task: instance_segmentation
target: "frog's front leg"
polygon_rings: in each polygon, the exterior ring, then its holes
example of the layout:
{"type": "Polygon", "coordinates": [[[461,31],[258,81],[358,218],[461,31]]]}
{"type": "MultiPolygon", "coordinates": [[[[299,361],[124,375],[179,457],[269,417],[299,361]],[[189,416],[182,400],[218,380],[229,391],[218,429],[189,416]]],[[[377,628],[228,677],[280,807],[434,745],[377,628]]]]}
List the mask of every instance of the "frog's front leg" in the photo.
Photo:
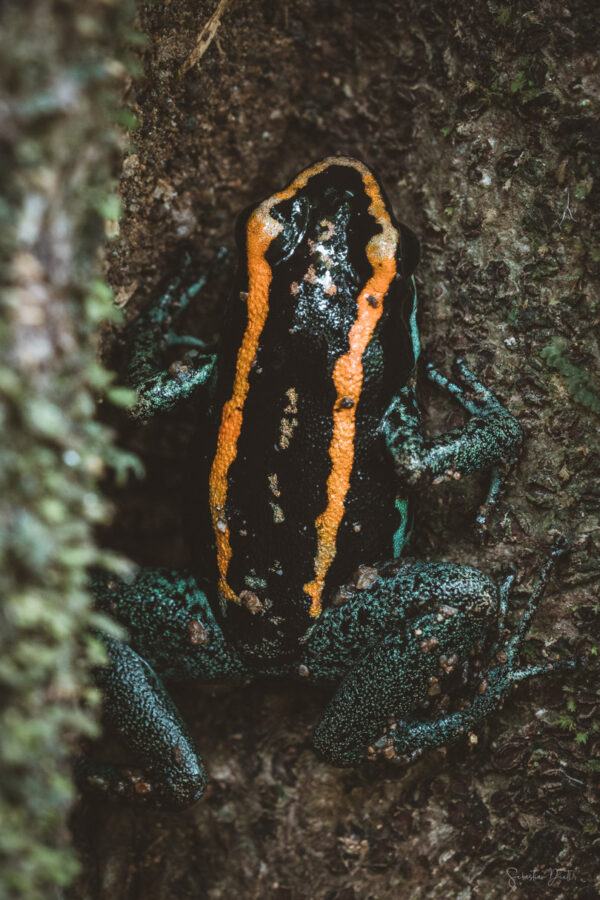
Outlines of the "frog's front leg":
{"type": "Polygon", "coordinates": [[[191,573],[164,570],[145,570],[130,584],[100,574],[94,578],[93,587],[100,607],[110,612],[129,631],[129,645],[110,637],[103,637],[110,663],[97,672],[97,681],[103,693],[106,719],[117,731],[142,767],[142,775],[128,767],[100,764],[85,759],[78,764],[78,777],[83,786],[149,803],[180,807],[190,805],[202,795],[206,782],[205,768],[187,728],[165,686],[164,680],[194,679],[203,682],[225,681],[242,678],[247,673],[237,654],[228,648],[204,594],[191,573]]]}
{"type": "Polygon", "coordinates": [[[189,284],[185,284],[190,266],[189,256],[184,261],[183,274],[175,278],[164,293],[137,317],[130,327],[128,337],[131,348],[128,369],[128,382],[138,391],[139,399],[133,413],[138,419],[147,419],[158,413],[168,411],[181,401],[188,399],[199,389],[206,388],[211,382],[216,368],[216,354],[207,352],[203,340],[194,337],[175,334],[171,327],[195,298],[199,295],[214,268],[223,261],[226,251],[221,249],[205,275],[189,284]],[[169,345],[186,345],[191,349],[185,360],[166,367],[163,361],[165,347],[169,345]]]}
{"type": "Polygon", "coordinates": [[[552,563],[565,549],[556,547],[544,567],[516,633],[503,647],[506,662],[472,677],[474,694],[466,708],[451,714],[426,715],[424,705],[443,698],[444,681],[453,670],[466,670],[474,654],[492,654],[498,646],[498,625],[506,597],[483,573],[469,567],[408,561],[380,567],[378,581],[372,588],[356,593],[343,607],[328,609],[310,637],[307,649],[306,668],[315,679],[334,679],[339,666],[347,672],[315,731],[315,746],[328,760],[338,765],[353,765],[365,757],[372,758],[379,752],[389,758],[412,759],[427,748],[451,742],[476,726],[503,702],[513,684],[525,678],[573,665],[571,660],[521,670],[517,664],[518,651],[548,579],[552,563]]]}
{"type": "Polygon", "coordinates": [[[413,389],[405,389],[393,400],[384,417],[381,427],[386,446],[392,457],[398,477],[405,483],[415,488],[427,481],[436,483],[461,477],[476,471],[491,469],[492,474],[491,483],[486,500],[480,510],[477,521],[479,533],[483,534],[487,528],[487,516],[497,502],[505,475],[519,454],[523,438],[521,426],[489,389],[480,383],[460,359],[455,362],[455,371],[463,385],[452,383],[430,365],[426,369],[428,378],[453,396],[473,416],[464,426],[433,438],[426,438],[423,434],[419,413],[413,389]]]}

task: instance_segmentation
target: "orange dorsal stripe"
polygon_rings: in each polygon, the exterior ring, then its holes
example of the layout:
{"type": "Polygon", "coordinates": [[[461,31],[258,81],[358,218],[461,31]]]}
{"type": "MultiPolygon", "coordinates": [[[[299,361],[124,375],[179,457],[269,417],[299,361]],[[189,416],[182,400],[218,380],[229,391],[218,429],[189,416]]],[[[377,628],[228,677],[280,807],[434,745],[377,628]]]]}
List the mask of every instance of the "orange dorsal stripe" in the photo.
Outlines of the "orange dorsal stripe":
{"type": "Polygon", "coordinates": [[[228,584],[226,579],[231,555],[230,532],[226,517],[226,506],[229,470],[237,454],[237,445],[242,426],[244,406],[249,387],[249,374],[257,353],[259,340],[268,314],[269,289],[272,278],[271,269],[265,259],[265,254],[272,239],[266,230],[259,227],[259,223],[250,221],[248,225],[248,265],[250,276],[248,303],[248,322],[238,354],[232,397],[223,407],[217,447],[209,481],[209,495],[213,527],[216,539],[219,574],[219,589],[226,599],[240,602],[237,596],[228,584]]]}
{"type": "Polygon", "coordinates": [[[382,232],[372,238],[367,247],[367,256],[374,272],[359,295],[357,302],[357,316],[349,334],[349,349],[336,363],[332,374],[337,395],[333,413],[333,431],[329,449],[331,468],[327,484],[328,505],[315,522],[318,542],[313,580],[304,586],[304,590],[311,600],[310,616],[318,617],[322,608],[321,599],[325,578],[335,556],[338,531],[343,518],[354,458],[355,417],[363,382],[362,358],[383,310],[383,300],[396,273],[396,251],[398,235],[390,220],[377,183],[371,174],[367,172],[362,174],[366,191],[371,200],[369,212],[382,226],[382,232]],[[341,401],[347,398],[354,400],[349,410],[341,401]]]}
{"type": "Polygon", "coordinates": [[[282,229],[282,225],[270,216],[270,211],[277,203],[291,198],[314,176],[332,165],[346,165],[357,169],[362,175],[366,191],[371,200],[369,211],[382,226],[382,233],[372,238],[367,247],[367,256],[373,268],[373,275],[358,298],[358,314],[349,336],[350,349],[335,365],[333,376],[338,398],[333,411],[334,427],[329,451],[332,466],[327,485],[328,505],[316,521],[318,544],[315,562],[315,580],[303,588],[311,599],[311,616],[320,614],[323,583],[334,555],[337,532],[343,515],[354,455],[354,432],[355,410],[362,385],[362,356],[380,316],[383,298],[395,273],[395,253],[398,235],[392,225],[376,181],[366,167],[358,161],[342,157],[330,157],[301,172],[287,188],[264,201],[249,217],[246,234],[249,285],[247,305],[247,325],[238,354],[232,396],[223,407],[216,452],[209,480],[209,500],[216,543],[220,593],[224,599],[241,602],[226,580],[232,553],[226,510],[229,470],[237,455],[237,446],[243,423],[244,408],[249,388],[249,377],[269,310],[269,292],[272,279],[272,270],[265,257],[271,243],[282,229]],[[352,410],[339,409],[339,401],[349,395],[356,399],[352,410]],[[369,297],[378,300],[377,308],[367,301],[369,297]]]}

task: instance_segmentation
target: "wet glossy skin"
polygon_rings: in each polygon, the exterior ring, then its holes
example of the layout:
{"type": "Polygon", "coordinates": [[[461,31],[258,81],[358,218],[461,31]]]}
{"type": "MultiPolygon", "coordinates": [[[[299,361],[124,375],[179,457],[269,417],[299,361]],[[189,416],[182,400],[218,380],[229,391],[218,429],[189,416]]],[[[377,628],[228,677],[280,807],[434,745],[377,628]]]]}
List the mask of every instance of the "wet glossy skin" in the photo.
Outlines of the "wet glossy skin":
{"type": "Polygon", "coordinates": [[[222,628],[240,650],[262,657],[290,656],[297,651],[298,641],[314,624],[324,600],[361,561],[393,556],[404,540],[399,531],[408,515],[398,512],[392,459],[382,454],[379,426],[399,386],[414,377],[416,356],[409,328],[415,300],[410,277],[417,261],[415,239],[406,228],[403,237],[388,213],[379,187],[371,177],[366,192],[363,173],[351,166],[336,166],[316,174],[290,197],[250,210],[238,226],[247,236],[218,363],[216,408],[221,410],[219,434],[209,481],[209,494],[219,567],[219,591],[226,608],[222,628]]]}
{"type": "Polygon", "coordinates": [[[289,186],[246,212],[238,223],[239,266],[217,357],[197,356],[165,372],[161,348],[172,321],[199,288],[175,285],[137,320],[132,337],[131,380],[140,389],[139,418],[155,415],[201,395],[209,399],[211,414],[200,423],[198,471],[205,486],[193,537],[200,551],[187,572],[146,570],[130,585],[98,576],[94,582],[98,601],[129,628],[129,644],[106,638],[112,663],[100,673],[108,713],[143,765],[143,774],[82,762],[80,773],[86,784],[157,802],[186,806],[201,795],[206,779],[202,761],[163,683],[173,678],[224,681],[257,675],[294,676],[338,686],[315,733],[315,747],[336,765],[349,765],[382,753],[389,758],[412,759],[423,750],[455,739],[498,707],[514,682],[553,667],[518,670],[517,654],[556,557],[565,549],[556,545],[542,571],[518,630],[504,645],[507,663],[470,676],[474,696],[468,708],[450,714],[432,706],[458,668],[468,673],[468,660],[491,658],[498,647],[511,578],[499,589],[482,573],[469,567],[401,559],[419,486],[490,468],[491,489],[477,521],[481,532],[499,493],[501,469],[516,457],[523,437],[517,421],[460,362],[455,385],[429,366],[421,373],[455,397],[472,416],[464,427],[430,440],[422,434],[416,386],[419,353],[413,273],[419,257],[415,235],[397,223],[379,183],[367,167],[353,159],[325,159],[301,173],[289,186]]]}

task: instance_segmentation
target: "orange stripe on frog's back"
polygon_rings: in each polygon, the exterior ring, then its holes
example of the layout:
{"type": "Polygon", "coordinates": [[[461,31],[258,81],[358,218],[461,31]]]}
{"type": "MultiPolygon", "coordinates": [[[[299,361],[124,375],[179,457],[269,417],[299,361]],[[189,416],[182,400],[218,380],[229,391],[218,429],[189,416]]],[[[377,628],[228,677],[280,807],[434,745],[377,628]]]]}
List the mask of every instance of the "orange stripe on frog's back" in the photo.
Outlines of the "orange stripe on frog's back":
{"type": "Polygon", "coordinates": [[[227,583],[227,574],[232,553],[229,527],[226,517],[226,506],[228,490],[228,474],[237,454],[237,447],[243,423],[244,408],[249,389],[249,375],[258,350],[259,342],[269,310],[269,292],[272,279],[272,270],[266,259],[266,253],[271,243],[283,227],[270,216],[270,210],[277,203],[291,197],[304,185],[312,175],[324,170],[331,162],[324,160],[299,175],[289,187],[260,204],[248,219],[246,237],[249,286],[247,305],[247,325],[238,353],[232,395],[223,407],[216,452],[209,480],[209,500],[217,550],[217,560],[219,572],[219,590],[226,599],[239,602],[237,595],[227,583]]]}
{"type": "Polygon", "coordinates": [[[338,408],[340,399],[352,395],[358,400],[362,384],[362,356],[380,316],[383,298],[395,274],[395,251],[398,234],[393,227],[375,179],[362,163],[342,157],[330,157],[305,170],[284,190],[275,194],[257,207],[249,218],[246,232],[249,287],[247,305],[247,326],[238,352],[232,395],[223,407],[216,452],[209,479],[209,499],[217,549],[220,594],[225,598],[240,603],[239,598],[226,580],[232,553],[226,510],[229,471],[237,455],[237,447],[243,424],[244,408],[249,389],[249,377],[269,310],[269,294],[273,271],[265,258],[269,247],[283,226],[270,216],[270,211],[277,203],[291,198],[313,177],[333,165],[345,165],[356,169],[361,173],[367,194],[372,200],[369,211],[382,227],[382,233],[372,238],[367,247],[367,256],[373,268],[373,275],[359,296],[357,317],[349,334],[350,349],[335,365],[333,376],[337,397],[333,412],[333,434],[329,450],[332,466],[327,484],[328,506],[316,520],[317,544],[314,581],[303,587],[311,601],[310,615],[317,616],[320,612],[324,579],[334,557],[337,534],[343,515],[354,457],[354,424],[356,402],[351,410],[338,408]],[[368,302],[369,296],[379,301],[377,309],[368,302]]]}
{"type": "Polygon", "coordinates": [[[336,396],[333,413],[333,432],[329,450],[331,468],[327,484],[328,505],[315,522],[318,541],[313,580],[304,586],[304,590],[311,600],[310,615],[317,618],[322,608],[322,593],[326,576],[335,556],[337,537],[345,509],[345,500],[349,489],[355,450],[354,445],[356,408],[360,398],[363,380],[362,358],[383,310],[383,300],[396,273],[396,251],[398,235],[392,224],[376,181],[368,171],[362,173],[366,192],[371,199],[369,211],[382,227],[382,232],[371,239],[365,249],[374,273],[358,296],[357,316],[349,334],[349,350],[337,360],[333,373],[336,396]],[[341,402],[350,398],[353,402],[351,409],[341,402]]]}

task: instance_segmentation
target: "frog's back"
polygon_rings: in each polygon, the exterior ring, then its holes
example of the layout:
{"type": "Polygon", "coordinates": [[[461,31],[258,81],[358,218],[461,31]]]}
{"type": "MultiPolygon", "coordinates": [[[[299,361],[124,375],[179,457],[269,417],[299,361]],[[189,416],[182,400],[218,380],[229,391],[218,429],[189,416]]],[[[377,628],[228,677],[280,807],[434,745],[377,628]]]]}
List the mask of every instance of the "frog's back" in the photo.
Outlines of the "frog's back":
{"type": "Polygon", "coordinates": [[[407,252],[378,183],[366,167],[353,160],[324,160],[304,172],[288,188],[247,212],[239,224],[240,260],[238,287],[231,298],[219,367],[217,406],[220,411],[209,485],[210,508],[217,553],[219,597],[225,629],[242,650],[267,659],[293,653],[334,589],[360,565],[393,554],[405,515],[396,502],[391,464],[382,452],[377,433],[379,423],[394,394],[414,373],[416,349],[410,326],[414,300],[404,261],[407,252]]]}

